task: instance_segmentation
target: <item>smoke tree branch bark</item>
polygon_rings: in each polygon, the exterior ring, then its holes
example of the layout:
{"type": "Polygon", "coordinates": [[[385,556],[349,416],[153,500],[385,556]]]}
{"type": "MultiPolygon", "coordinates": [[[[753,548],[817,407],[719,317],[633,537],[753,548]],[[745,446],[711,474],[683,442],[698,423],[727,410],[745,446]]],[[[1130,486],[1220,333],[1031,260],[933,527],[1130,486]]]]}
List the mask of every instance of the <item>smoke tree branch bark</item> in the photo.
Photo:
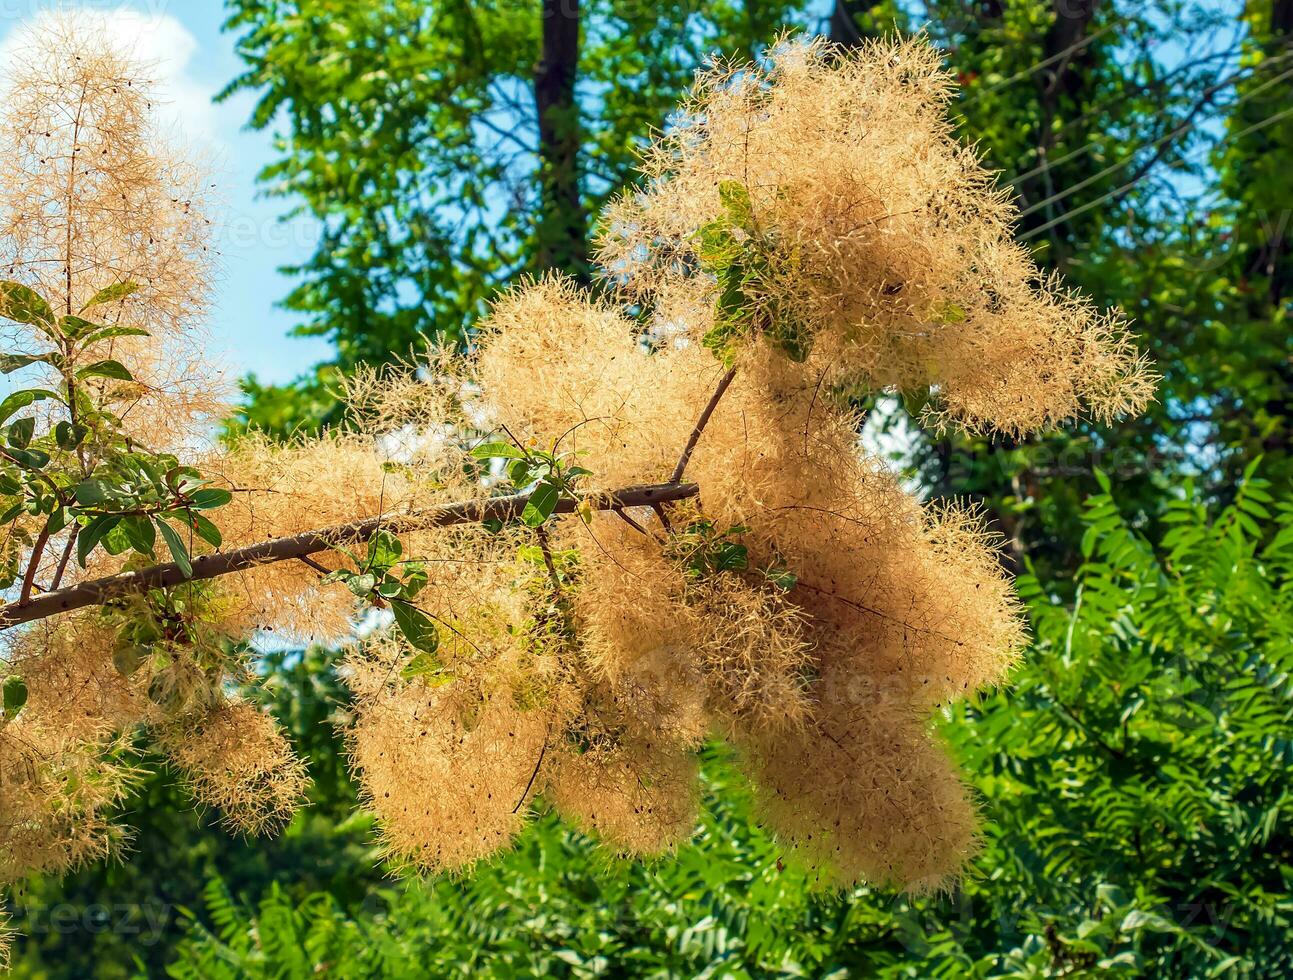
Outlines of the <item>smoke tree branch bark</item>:
{"type": "MultiPolygon", "coordinates": [[[[506,521],[520,516],[530,498],[529,492],[493,498],[483,498],[442,505],[406,515],[385,515],[269,540],[237,549],[193,558],[191,574],[187,576],[177,563],[165,563],[84,582],[64,589],[56,589],[32,599],[25,588],[18,601],[0,607],[0,630],[152,589],[171,587],[190,581],[211,579],[257,566],[288,560],[300,560],[316,569],[323,569],[308,557],[344,543],[364,542],[382,529],[398,533],[493,520],[506,521]]],[[[670,526],[662,504],[694,497],[700,492],[696,484],[682,482],[682,477],[707,424],[737,374],[735,365],[722,376],[691,432],[668,483],[639,485],[589,495],[564,497],[557,502],[553,513],[569,514],[583,502],[598,510],[611,511],[634,524],[623,512],[625,507],[651,506],[667,530],[670,526]]]]}
{"type": "Polygon", "coordinates": [[[675,468],[670,478],[670,483],[676,483],[681,480],[692,454],[712,415],[720,401],[735,377],[738,368],[733,367],[725,373],[698,419],[692,431],[675,468]]]}
{"type": "MultiPolygon", "coordinates": [[[[186,581],[211,579],[264,564],[303,558],[344,543],[364,542],[380,529],[399,533],[494,520],[509,520],[520,516],[531,496],[527,493],[451,503],[404,515],[387,515],[273,539],[241,548],[193,558],[191,576],[186,576],[176,563],[166,563],[96,579],[0,607],[0,630],[92,605],[99,605],[118,597],[178,585],[186,581]]],[[[693,497],[700,491],[696,484],[676,482],[635,486],[579,497],[564,497],[556,504],[555,513],[572,514],[580,503],[588,503],[593,509],[611,511],[627,507],[652,506],[693,497]]]]}

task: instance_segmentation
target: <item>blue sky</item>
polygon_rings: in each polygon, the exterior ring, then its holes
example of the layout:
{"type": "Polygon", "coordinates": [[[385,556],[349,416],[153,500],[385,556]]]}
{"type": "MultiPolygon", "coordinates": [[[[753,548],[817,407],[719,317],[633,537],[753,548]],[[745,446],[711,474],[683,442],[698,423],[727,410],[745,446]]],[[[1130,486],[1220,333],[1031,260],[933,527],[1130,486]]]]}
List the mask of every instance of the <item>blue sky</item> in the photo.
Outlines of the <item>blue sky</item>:
{"type": "Polygon", "coordinates": [[[276,271],[279,266],[301,260],[312,253],[316,231],[307,219],[285,225],[277,221],[288,202],[258,197],[254,174],[272,158],[272,134],[245,129],[255,98],[245,92],[218,106],[210,100],[243,67],[234,50],[234,36],[221,33],[224,10],[221,0],[79,0],[8,0],[0,5],[0,46],[14,29],[52,11],[78,9],[102,21],[114,40],[155,66],[163,117],[195,152],[208,159],[220,206],[212,216],[217,226],[217,246],[222,258],[208,327],[217,351],[237,376],[254,371],[263,381],[284,382],[330,354],[330,345],[320,339],[287,337],[295,319],[274,305],[291,289],[291,281],[276,271]]]}

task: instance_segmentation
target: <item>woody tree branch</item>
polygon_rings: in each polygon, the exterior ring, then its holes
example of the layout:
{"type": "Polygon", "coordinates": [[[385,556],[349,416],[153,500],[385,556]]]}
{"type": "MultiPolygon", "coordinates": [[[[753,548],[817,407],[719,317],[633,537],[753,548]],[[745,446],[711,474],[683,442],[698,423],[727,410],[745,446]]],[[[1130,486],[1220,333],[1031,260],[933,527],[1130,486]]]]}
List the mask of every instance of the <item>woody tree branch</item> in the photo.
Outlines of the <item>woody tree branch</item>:
{"type": "MultiPolygon", "coordinates": [[[[506,521],[520,516],[531,495],[522,494],[450,503],[406,515],[377,517],[269,540],[241,548],[193,558],[191,577],[173,562],[96,579],[0,607],[0,629],[107,602],[120,597],[197,580],[205,580],[280,561],[302,559],[344,543],[365,542],[380,530],[401,533],[493,520],[506,521]]],[[[569,514],[584,503],[596,510],[611,511],[624,507],[654,506],[695,496],[700,490],[694,483],[671,482],[663,484],[641,485],[578,497],[563,497],[556,505],[554,513],[569,514]]]]}
{"type": "Polygon", "coordinates": [[[671,484],[681,480],[694,450],[718,404],[734,379],[737,371],[737,367],[732,367],[724,374],[698,419],[691,433],[670,479],[671,484]]]}
{"type": "MultiPolygon", "coordinates": [[[[494,520],[507,521],[520,516],[532,494],[524,493],[445,504],[406,515],[382,516],[273,539],[237,549],[193,558],[189,575],[176,563],[166,563],[96,579],[31,598],[26,588],[18,601],[0,608],[0,630],[156,588],[173,587],[186,581],[205,580],[279,561],[298,560],[319,569],[309,556],[348,543],[365,542],[380,530],[399,533],[494,520]]],[[[667,530],[669,524],[662,505],[696,496],[700,487],[681,478],[711,417],[735,377],[738,368],[732,367],[723,375],[696,422],[668,483],[633,486],[595,494],[563,496],[555,505],[554,513],[567,514],[586,504],[593,509],[622,514],[625,507],[648,506],[654,509],[667,530]]],[[[545,554],[555,581],[560,585],[545,545],[545,554]]]]}

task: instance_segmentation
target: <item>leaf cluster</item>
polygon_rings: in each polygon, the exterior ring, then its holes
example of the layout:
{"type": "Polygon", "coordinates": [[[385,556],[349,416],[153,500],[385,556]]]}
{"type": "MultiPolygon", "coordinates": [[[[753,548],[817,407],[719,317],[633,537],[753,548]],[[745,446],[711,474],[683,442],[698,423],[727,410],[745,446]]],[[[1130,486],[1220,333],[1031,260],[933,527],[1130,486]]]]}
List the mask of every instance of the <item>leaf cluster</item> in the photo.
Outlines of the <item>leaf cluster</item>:
{"type": "MultiPolygon", "coordinates": [[[[83,365],[87,351],[100,342],[114,337],[148,335],[142,328],[97,323],[75,315],[55,316],[48,302],[35,291],[14,281],[0,283],[0,316],[37,328],[50,341],[47,349],[28,355],[6,354],[0,367],[5,374],[38,364],[46,365],[60,379],[56,387],[21,388],[0,402],[0,424],[8,423],[0,454],[0,523],[8,524],[23,516],[44,520],[37,534],[42,542],[64,530],[73,529],[78,563],[84,568],[96,547],[114,556],[132,551],[147,559],[156,559],[155,541],[160,534],[173,560],[191,575],[191,544],[194,533],[213,547],[221,545],[221,533],[205,512],[224,506],[233,498],[229,490],[209,486],[198,470],[169,453],[154,452],[138,444],[123,427],[122,417],[111,409],[115,395],[110,387],[92,388],[91,381],[132,383],[131,372],[116,359],[100,359],[83,365]],[[40,401],[56,405],[54,416],[41,419],[34,414],[11,418],[40,401]]],[[[133,283],[119,283],[99,291],[79,312],[120,301],[139,288],[133,283]]],[[[12,585],[21,573],[16,552],[9,550],[0,578],[4,586],[12,585]]],[[[17,540],[28,545],[35,541],[27,527],[13,527],[17,540]]]]}
{"type": "Polygon", "coordinates": [[[795,258],[780,256],[771,246],[770,233],[760,227],[748,189],[740,181],[723,181],[718,188],[723,214],[699,229],[694,236],[698,244],[697,253],[703,270],[715,279],[719,287],[714,324],[705,334],[701,342],[730,367],[741,343],[753,335],[762,335],[794,362],[807,360],[812,344],[811,330],[795,312],[776,300],[767,286],[773,277],[775,262],[777,275],[786,275],[795,258]]]}

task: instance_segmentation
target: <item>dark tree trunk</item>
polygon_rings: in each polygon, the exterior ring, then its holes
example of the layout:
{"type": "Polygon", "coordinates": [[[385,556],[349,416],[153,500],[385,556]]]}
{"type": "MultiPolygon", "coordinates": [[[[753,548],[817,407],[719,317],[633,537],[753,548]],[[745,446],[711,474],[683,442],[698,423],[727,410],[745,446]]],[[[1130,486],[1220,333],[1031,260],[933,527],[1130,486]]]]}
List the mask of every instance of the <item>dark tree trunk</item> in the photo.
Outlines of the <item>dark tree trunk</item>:
{"type": "MultiPolygon", "coordinates": [[[[1265,309],[1253,309],[1254,318],[1275,318],[1288,302],[1293,272],[1293,261],[1289,254],[1289,238],[1293,231],[1289,210],[1278,207],[1280,202],[1273,202],[1273,206],[1259,223],[1263,229],[1259,247],[1249,270],[1249,275],[1266,279],[1265,309]]],[[[1262,439],[1261,448],[1269,458],[1287,460],[1288,454],[1293,453],[1293,359],[1286,358],[1274,364],[1274,374],[1281,384],[1274,385],[1276,392],[1263,406],[1269,418],[1281,420],[1272,426],[1262,439]]],[[[1270,18],[1267,57],[1272,58],[1282,53],[1293,39],[1293,0],[1273,0],[1270,18]]],[[[1283,103],[1293,101],[1293,83],[1278,78],[1284,66],[1277,62],[1266,73],[1278,87],[1271,90],[1269,103],[1265,99],[1257,106],[1264,116],[1277,112],[1283,103]]],[[[1289,154],[1289,147],[1279,147],[1279,153],[1289,154]]]]}
{"type": "MultiPolygon", "coordinates": [[[[1293,232],[1287,211],[1267,215],[1266,222],[1266,239],[1260,251],[1254,274],[1266,276],[1269,280],[1268,297],[1272,306],[1279,309],[1288,295],[1289,264],[1285,255],[1288,236],[1293,232]]],[[[1293,38],[1293,0],[1273,0],[1270,19],[1268,57],[1274,57],[1282,53],[1293,38]]],[[[1280,100],[1293,100],[1293,84],[1286,80],[1280,83],[1277,75],[1272,81],[1280,85],[1273,93],[1271,112],[1277,111],[1280,100]]],[[[1271,76],[1284,69],[1282,64],[1271,72],[1271,76]]],[[[1282,403],[1287,412],[1288,399],[1282,403]]]]}
{"type": "MultiPolygon", "coordinates": [[[[1087,72],[1093,62],[1092,45],[1087,43],[1097,0],[1052,0],[1053,18],[1042,40],[1041,68],[1034,74],[1038,125],[1035,135],[1039,161],[1045,161],[1054,141],[1053,125],[1060,116],[1079,111],[1086,96],[1087,72]]],[[[970,476],[968,487],[954,468],[954,459],[973,444],[958,436],[943,436],[934,442],[934,455],[942,464],[936,471],[935,493],[945,497],[986,491],[982,502],[988,522],[1004,535],[1003,562],[1012,573],[1024,571],[1023,559],[1033,545],[1038,529],[1031,526],[1026,515],[1001,504],[994,493],[1007,493],[1021,500],[1035,495],[1032,477],[1027,471],[1012,478],[1008,492],[998,479],[970,476]]],[[[1052,196],[1057,189],[1052,174],[1045,169],[1017,187],[1021,206],[1052,196]]],[[[1004,14],[1004,4],[996,0],[984,0],[971,6],[980,19],[975,26],[980,29],[995,27],[1004,14]]],[[[989,459],[979,462],[992,471],[991,457],[1018,447],[1015,439],[999,438],[983,441],[977,450],[989,459]]],[[[1049,260],[1062,265],[1068,231],[1063,223],[1051,230],[1049,260]]],[[[1039,226],[1069,205],[1060,200],[1057,211],[1050,207],[1022,218],[1020,231],[1039,226]]]]}
{"type": "Polygon", "coordinates": [[[857,46],[868,35],[860,25],[858,20],[877,6],[876,0],[834,0],[829,20],[829,37],[835,42],[847,47],[857,46]]]}
{"type": "Polygon", "coordinates": [[[1293,0],[1273,0],[1270,25],[1272,38],[1286,40],[1293,35],[1293,0]]]}
{"type": "Polygon", "coordinates": [[[580,21],[579,0],[542,0],[542,53],[534,73],[534,89],[539,131],[540,195],[536,264],[540,270],[558,269],[585,281],[588,277],[588,222],[581,198],[579,154],[581,144],[579,114],[575,91],[580,45],[580,21]]]}
{"type": "Polygon", "coordinates": [[[1076,98],[1080,93],[1082,82],[1080,68],[1090,60],[1089,45],[1084,44],[1096,8],[1097,0],[1054,0],[1055,16],[1043,42],[1043,57],[1047,62],[1047,68],[1039,76],[1044,106],[1052,115],[1062,96],[1076,98]]]}
{"type": "MultiPolygon", "coordinates": [[[[1056,119],[1068,113],[1080,114],[1086,83],[1086,71],[1094,64],[1095,56],[1090,38],[1090,29],[1098,0],[1054,0],[1054,17],[1043,41],[1041,62],[1044,67],[1036,76],[1038,99],[1037,160],[1042,163],[1047,160],[1054,144],[1056,119]]],[[[1021,206],[1052,197],[1056,192],[1056,175],[1048,167],[1017,187],[1021,206]]],[[[1020,230],[1026,232],[1047,223],[1075,202],[1061,201],[1024,217],[1020,230]]],[[[1050,230],[1051,260],[1058,267],[1066,261],[1067,224],[1061,223],[1050,230]]]]}

